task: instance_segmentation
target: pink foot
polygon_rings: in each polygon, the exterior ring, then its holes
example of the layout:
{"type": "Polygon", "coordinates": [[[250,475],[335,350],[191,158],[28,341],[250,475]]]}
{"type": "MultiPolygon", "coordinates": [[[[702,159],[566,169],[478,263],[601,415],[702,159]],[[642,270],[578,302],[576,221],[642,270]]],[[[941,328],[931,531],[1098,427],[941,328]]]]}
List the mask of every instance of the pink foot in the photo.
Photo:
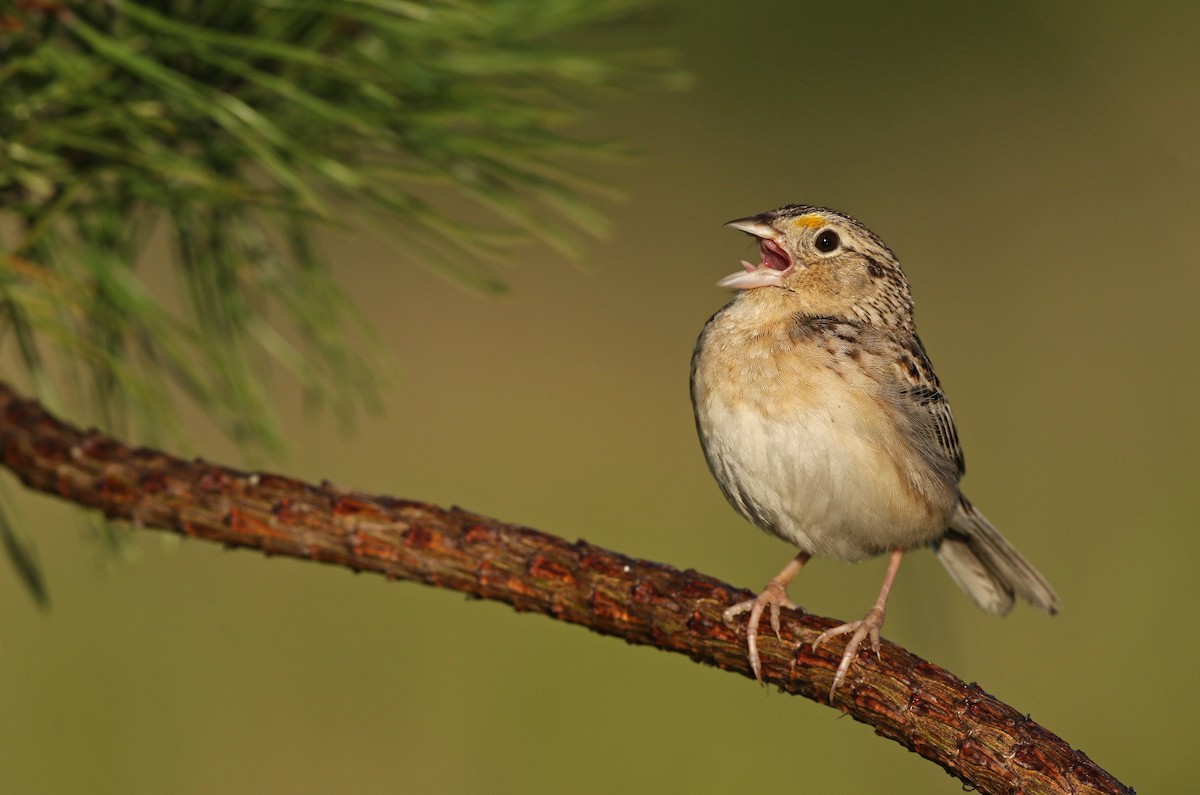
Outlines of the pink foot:
{"type": "Polygon", "coordinates": [[[815,652],[822,643],[836,636],[853,633],[847,643],[830,690],[831,702],[835,692],[843,682],[851,664],[855,658],[863,640],[869,638],[872,649],[879,655],[880,645],[879,632],[884,622],[885,613],[882,606],[876,605],[871,608],[862,620],[846,623],[823,632],[811,645],[815,652]]]}
{"type": "Polygon", "coordinates": [[[780,635],[780,610],[784,607],[794,610],[798,606],[791,601],[786,592],[786,583],[776,580],[769,582],[762,592],[753,599],[741,602],[730,607],[723,614],[724,622],[729,623],[739,615],[748,611],[750,615],[747,625],[748,658],[757,680],[761,681],[761,665],[757,647],[758,629],[763,612],[769,607],[769,619],[771,627],[779,639],[780,635]]]}

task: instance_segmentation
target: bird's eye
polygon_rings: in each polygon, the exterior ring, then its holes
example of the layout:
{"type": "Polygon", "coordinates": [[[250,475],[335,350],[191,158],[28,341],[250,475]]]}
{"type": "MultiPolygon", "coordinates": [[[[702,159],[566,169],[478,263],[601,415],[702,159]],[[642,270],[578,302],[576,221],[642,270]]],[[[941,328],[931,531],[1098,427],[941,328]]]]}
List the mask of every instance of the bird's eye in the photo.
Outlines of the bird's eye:
{"type": "Polygon", "coordinates": [[[814,244],[818,251],[825,253],[829,253],[837,249],[840,244],[840,239],[836,232],[830,229],[824,229],[818,233],[814,240],[814,244]]]}
{"type": "Polygon", "coordinates": [[[816,246],[818,251],[822,253],[828,253],[833,250],[841,244],[841,239],[833,229],[821,229],[816,238],[812,239],[812,245],[816,246]]]}

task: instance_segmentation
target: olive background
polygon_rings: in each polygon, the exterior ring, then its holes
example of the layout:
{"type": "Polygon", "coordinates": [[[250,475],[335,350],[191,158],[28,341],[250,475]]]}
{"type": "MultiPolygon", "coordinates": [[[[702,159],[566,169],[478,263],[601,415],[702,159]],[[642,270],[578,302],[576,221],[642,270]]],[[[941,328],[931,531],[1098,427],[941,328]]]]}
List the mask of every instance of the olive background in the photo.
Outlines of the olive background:
{"type": "MultiPolygon", "coordinates": [[[[1200,249],[1200,5],[1182,3],[812,4],[723,1],[678,6],[621,42],[674,48],[696,80],[690,92],[601,97],[588,123],[594,132],[624,138],[641,156],[600,175],[628,198],[610,206],[611,238],[587,244],[582,266],[532,246],[501,270],[511,291],[501,298],[477,296],[404,259],[403,243],[351,228],[325,236],[340,280],[380,331],[400,370],[382,413],[349,434],[330,417],[305,414],[282,373],[270,376],[286,417],[291,456],[272,469],[471,510],[759,588],[793,552],[736,517],[712,482],[696,442],[687,391],[689,357],[700,326],[729,296],[713,285],[756,248],[722,222],[793,202],[826,204],[861,218],[897,252],[915,289],[918,327],[954,407],[969,466],[964,491],[1059,589],[1064,611],[1053,619],[1021,605],[1005,620],[982,614],[925,551],[912,554],[901,569],[883,635],[1015,705],[1142,792],[1186,791],[1196,786],[1196,565],[1200,544],[1198,444],[1200,249]]],[[[14,793],[416,792],[453,793],[748,791],[959,793],[959,781],[835,711],[672,656],[445,591],[139,531],[134,561],[113,561],[79,531],[74,511],[46,497],[20,495],[21,523],[49,579],[54,608],[39,612],[8,572],[0,577],[0,789],[14,793]]],[[[795,600],[819,614],[857,619],[875,599],[884,561],[850,565],[816,560],[791,587],[795,600]]],[[[194,455],[238,465],[237,452],[196,418],[194,455]]]]}

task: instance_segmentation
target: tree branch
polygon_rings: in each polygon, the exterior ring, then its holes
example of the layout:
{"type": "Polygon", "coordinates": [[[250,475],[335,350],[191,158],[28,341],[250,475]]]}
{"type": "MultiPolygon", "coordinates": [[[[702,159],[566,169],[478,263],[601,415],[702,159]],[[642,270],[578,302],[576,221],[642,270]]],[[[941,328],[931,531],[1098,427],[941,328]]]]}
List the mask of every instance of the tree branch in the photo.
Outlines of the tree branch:
{"type": "MultiPolygon", "coordinates": [[[[446,510],[424,503],[363,493],[327,483],[317,486],[278,475],[245,473],[199,461],[187,462],[158,451],[131,448],[97,431],[83,431],[62,422],[0,381],[0,458],[27,486],[103,512],[108,517],[239,547],[323,562],[460,591],[583,626],[636,643],[684,654],[696,661],[751,677],[741,627],[726,627],[720,616],[726,607],[753,595],[700,573],[627,557],[582,541],[572,542],[455,508],[446,510]]],[[[1120,793],[1133,792],[1051,732],[977,687],[885,640],[880,659],[864,653],[832,705],[924,757],[984,793],[1120,793]]],[[[763,678],[783,691],[826,703],[839,652],[811,650],[811,641],[838,621],[789,611],[781,629],[784,643],[764,643],[763,678]]]]}

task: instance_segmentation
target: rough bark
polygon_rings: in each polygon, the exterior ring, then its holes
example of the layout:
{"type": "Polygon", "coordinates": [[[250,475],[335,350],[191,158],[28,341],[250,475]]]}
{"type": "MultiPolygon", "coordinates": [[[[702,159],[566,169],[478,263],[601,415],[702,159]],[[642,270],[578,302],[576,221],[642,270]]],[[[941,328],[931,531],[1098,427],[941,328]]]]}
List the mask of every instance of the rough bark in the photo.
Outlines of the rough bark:
{"type": "MultiPolygon", "coordinates": [[[[627,557],[582,541],[574,542],[458,509],[360,492],[328,483],[314,485],[275,474],[248,473],[200,461],[186,461],[155,450],[132,448],[97,431],[82,431],[59,420],[0,381],[0,458],[26,485],[145,528],[157,528],[238,547],[332,564],[463,592],[587,627],[594,631],[681,654],[708,665],[749,676],[743,625],[725,626],[722,610],[753,595],[703,574],[627,557]]],[[[977,687],[885,640],[880,660],[864,651],[831,705],[928,759],[983,793],[1123,793],[1132,791],[1050,731],[977,687]]],[[[810,643],[819,633],[841,621],[787,611],[782,628],[783,644],[763,636],[763,679],[783,691],[826,703],[841,644],[814,653],[810,643]]]]}

